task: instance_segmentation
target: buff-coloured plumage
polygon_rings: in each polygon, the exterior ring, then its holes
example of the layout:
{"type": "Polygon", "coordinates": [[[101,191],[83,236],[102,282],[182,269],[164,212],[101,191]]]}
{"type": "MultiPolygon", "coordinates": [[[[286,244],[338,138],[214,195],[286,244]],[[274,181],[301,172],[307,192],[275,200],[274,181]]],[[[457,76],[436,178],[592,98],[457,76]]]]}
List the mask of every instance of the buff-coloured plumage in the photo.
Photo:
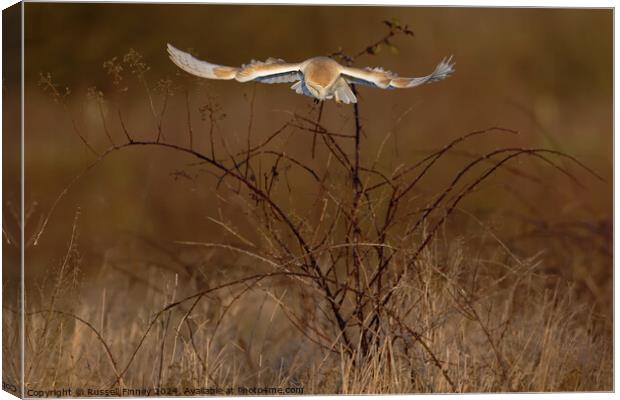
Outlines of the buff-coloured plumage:
{"type": "Polygon", "coordinates": [[[315,57],[299,63],[287,63],[280,59],[270,58],[263,62],[255,61],[240,67],[231,67],[214,64],[200,60],[168,44],[168,52],[172,61],[180,68],[189,73],[204,78],[213,79],[236,80],[240,82],[258,81],[264,83],[285,83],[296,82],[290,87],[298,93],[315,98],[319,100],[334,99],[338,102],[347,103],[357,103],[357,98],[348,84],[364,85],[382,89],[409,88],[444,79],[454,72],[454,64],[451,57],[441,61],[430,75],[414,78],[408,78],[400,77],[395,73],[378,68],[372,68],[360,69],[341,65],[336,61],[327,57],[315,57]]]}

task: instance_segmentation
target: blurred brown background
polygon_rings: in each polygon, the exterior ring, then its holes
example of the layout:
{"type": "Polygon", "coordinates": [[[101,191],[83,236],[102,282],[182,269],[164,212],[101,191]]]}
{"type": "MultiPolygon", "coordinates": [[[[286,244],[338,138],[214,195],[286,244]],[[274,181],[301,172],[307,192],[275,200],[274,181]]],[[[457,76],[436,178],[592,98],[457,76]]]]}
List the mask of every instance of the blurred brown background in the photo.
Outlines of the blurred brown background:
{"type": "MultiPolygon", "coordinates": [[[[612,199],[612,10],[295,6],[249,6],[114,4],[26,4],[26,205],[31,207],[30,232],[34,232],[62,189],[94,158],[73,133],[70,115],[98,150],[107,148],[98,112],[86,95],[90,86],[102,91],[109,107],[104,110],[114,137],[120,142],[123,137],[113,105],[120,105],[132,131],[147,138],[156,135],[143,85],[127,80],[128,91],[119,93],[102,66],[113,57],[121,58],[133,47],[150,67],[146,75],[154,89],[157,81],[169,76],[177,87],[164,122],[167,140],[181,142],[186,138],[185,89],[196,108],[211,98],[227,116],[217,125],[221,135],[242,138],[248,128],[250,100],[255,89],[253,136],[257,143],[289,118],[281,109],[306,115],[313,111],[312,99],[294,94],[286,85],[255,85],[221,81],[199,82],[176,68],[167,58],[166,43],[194,52],[210,62],[236,66],[254,59],[277,57],[293,62],[339,50],[353,54],[384,35],[383,20],[395,18],[415,31],[415,37],[396,38],[397,53],[385,48],[378,55],[361,57],[356,66],[382,66],[405,76],[426,76],[444,56],[454,55],[457,73],[445,81],[410,90],[386,91],[360,87],[360,108],[365,134],[363,156],[370,160],[388,130],[395,133],[381,162],[387,172],[400,163],[415,161],[466,132],[499,125],[522,132],[516,138],[499,135],[481,138],[460,149],[423,186],[429,196],[452,179],[456,165],[463,165],[471,154],[506,146],[541,147],[564,151],[578,158],[606,180],[601,182],[564,161],[560,163],[577,175],[583,188],[537,160],[525,159],[516,164],[530,179],[507,174],[488,182],[463,207],[494,226],[508,244],[525,256],[542,251],[549,267],[578,278],[600,300],[610,299],[612,199]],[[40,73],[49,73],[60,89],[71,88],[66,100],[68,113],[37,85],[40,73]]],[[[151,238],[167,247],[177,240],[206,241],[221,236],[221,230],[208,221],[207,216],[216,214],[212,177],[188,166],[192,160],[156,149],[131,150],[113,155],[82,178],[59,203],[38,246],[28,249],[28,270],[34,274],[58,263],[66,249],[76,208],[80,207],[79,239],[84,271],[96,271],[111,253],[128,254],[136,235],[151,238]],[[191,179],[177,177],[177,170],[189,170],[191,179]]],[[[336,131],[352,132],[351,108],[328,101],[325,105],[324,124],[336,131]]],[[[303,135],[287,144],[289,151],[307,152],[311,137],[303,135]]],[[[192,117],[195,131],[205,139],[208,128],[195,109],[192,117]]],[[[481,228],[474,223],[462,221],[463,233],[481,228]]],[[[306,200],[302,184],[296,188],[300,207],[306,200]]],[[[157,108],[162,100],[154,90],[157,108]]]]}

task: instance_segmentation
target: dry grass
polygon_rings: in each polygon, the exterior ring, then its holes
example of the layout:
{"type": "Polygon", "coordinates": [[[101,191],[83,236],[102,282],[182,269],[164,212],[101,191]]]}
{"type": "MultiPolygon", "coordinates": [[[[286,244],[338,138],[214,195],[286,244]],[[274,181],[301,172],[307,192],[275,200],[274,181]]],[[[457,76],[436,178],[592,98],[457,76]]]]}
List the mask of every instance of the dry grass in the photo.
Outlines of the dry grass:
{"type": "MultiPolygon", "coordinates": [[[[404,276],[391,301],[397,316],[381,322],[382,338],[364,355],[358,345],[351,356],[340,343],[333,351],[322,348],[300,333],[302,323],[329,327],[332,323],[316,305],[324,302],[320,293],[303,293],[306,288],[285,278],[253,284],[249,281],[207,294],[200,302],[188,301],[164,312],[146,335],[155,311],[185,296],[223,285],[224,277],[212,274],[213,267],[204,267],[209,279],[180,279],[179,273],[152,266],[138,276],[127,270],[131,267],[111,260],[101,269],[100,279],[93,279],[85,285],[71,287],[73,270],[56,271],[58,281],[40,291],[40,299],[30,299],[43,309],[30,311],[27,317],[27,388],[94,387],[170,387],[179,388],[256,386],[303,387],[305,393],[384,393],[522,391],[583,391],[612,390],[611,323],[578,298],[571,284],[542,272],[539,259],[520,260],[499,250],[488,259],[476,258],[462,239],[435,245],[425,250],[415,269],[404,276]],[[296,321],[292,315],[304,315],[305,321],[296,321]],[[55,304],[56,312],[50,312],[49,304],[55,304]],[[122,371],[122,384],[115,384],[122,371]],[[62,304],[52,297],[62,295],[62,304]]],[[[252,260],[245,255],[233,261],[239,265],[252,265],[252,260]]]]}
{"type": "MultiPolygon", "coordinates": [[[[379,148],[364,149],[363,104],[353,106],[349,116],[354,132],[322,126],[323,103],[304,114],[285,111],[291,117],[274,132],[256,132],[253,126],[255,95],[250,95],[247,131],[233,138],[217,130],[221,111],[213,101],[196,107],[188,88],[165,78],[151,85],[147,66],[138,52],[133,51],[104,65],[120,89],[131,77],[143,91],[151,119],[139,133],[115,103],[95,88],[88,91],[88,103],[107,148],[99,148],[72,117],[71,128],[92,155],[91,162],[59,195],[31,232],[27,245],[34,248],[45,235],[56,208],[89,172],[115,155],[135,149],[164,150],[192,164],[175,174],[187,178],[198,169],[208,176],[217,197],[208,220],[222,233],[220,242],[187,241],[171,243],[133,233],[126,246],[107,249],[97,276],[81,277],[79,212],[75,217],[66,254],[46,278],[30,285],[27,293],[25,385],[29,388],[89,387],[102,389],[148,387],[173,388],[183,395],[185,388],[240,387],[304,387],[304,393],[372,393],[612,390],[611,323],[604,308],[567,279],[546,269],[544,257],[518,255],[486,225],[460,207],[486,183],[496,177],[506,184],[502,171],[528,177],[513,161],[528,160],[566,177],[566,185],[582,186],[581,179],[596,180],[599,176],[572,155],[547,149],[509,146],[474,155],[449,173],[448,183],[435,193],[423,190],[429,176],[450,153],[489,136],[515,136],[519,133],[499,126],[462,134],[413,164],[387,169],[381,162],[392,133],[387,131],[379,148]],[[186,112],[185,124],[173,127],[186,135],[172,135],[164,121],[174,99],[186,112]],[[313,137],[311,150],[289,153],[287,143],[303,135],[313,137]],[[474,220],[478,227],[475,232],[456,230],[450,222],[456,217],[474,220]],[[192,114],[200,113],[206,129],[192,125],[192,114]]],[[[353,56],[338,52],[332,55],[347,63],[376,52],[378,45],[391,46],[392,37],[411,34],[408,28],[389,21],[386,35],[353,56]]],[[[42,75],[41,85],[70,114],[65,94],[49,75],[42,75]]],[[[5,328],[5,355],[17,339],[5,328]]],[[[5,312],[5,326],[10,326],[13,314],[5,312]]]]}

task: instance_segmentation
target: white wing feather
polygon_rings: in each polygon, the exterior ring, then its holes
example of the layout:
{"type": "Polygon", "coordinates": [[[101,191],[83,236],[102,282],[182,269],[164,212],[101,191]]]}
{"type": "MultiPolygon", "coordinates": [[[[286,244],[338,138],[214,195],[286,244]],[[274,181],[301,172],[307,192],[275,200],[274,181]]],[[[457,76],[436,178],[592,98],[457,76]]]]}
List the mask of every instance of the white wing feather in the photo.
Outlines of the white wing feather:
{"type": "Polygon", "coordinates": [[[303,78],[300,70],[300,64],[291,64],[279,59],[270,58],[264,62],[253,60],[250,64],[244,65],[240,68],[224,66],[210,63],[196,58],[190,54],[177,49],[168,43],[168,52],[172,61],[180,68],[189,73],[201,77],[211,79],[235,79],[240,82],[256,81],[264,83],[281,83],[297,81],[303,78]]]}
{"type": "Polygon", "coordinates": [[[239,69],[237,68],[222,66],[197,59],[190,54],[182,51],[169,44],[168,43],[167,48],[170,58],[178,67],[191,74],[201,77],[211,79],[234,79],[239,69]]]}
{"type": "Polygon", "coordinates": [[[455,71],[454,67],[455,63],[452,62],[452,56],[442,60],[431,74],[423,77],[413,78],[399,78],[393,79],[390,85],[397,88],[408,88],[418,86],[426,83],[430,83],[442,80],[446,78],[455,71]]]}
{"type": "Polygon", "coordinates": [[[342,74],[349,83],[366,85],[384,89],[405,88],[409,88],[441,80],[446,78],[454,72],[454,67],[455,63],[452,62],[452,56],[441,61],[430,75],[422,77],[411,78],[399,77],[395,73],[378,68],[368,68],[364,70],[355,68],[342,67],[342,74]]]}
{"type": "Polygon", "coordinates": [[[300,68],[300,64],[296,63],[296,64],[287,63],[282,60],[276,59],[269,59],[264,62],[258,61],[254,61],[248,65],[244,65],[236,74],[235,79],[241,82],[246,82],[254,80],[264,83],[282,83],[298,81],[303,78],[300,68]]]}

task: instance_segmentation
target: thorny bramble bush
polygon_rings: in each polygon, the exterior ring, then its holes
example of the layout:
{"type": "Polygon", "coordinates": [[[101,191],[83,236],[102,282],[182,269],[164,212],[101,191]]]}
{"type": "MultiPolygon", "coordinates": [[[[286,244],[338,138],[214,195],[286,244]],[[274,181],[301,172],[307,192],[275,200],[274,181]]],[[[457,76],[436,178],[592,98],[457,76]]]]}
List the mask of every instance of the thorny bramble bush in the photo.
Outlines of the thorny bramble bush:
{"type": "MultiPolygon", "coordinates": [[[[608,341],[591,336],[594,316],[585,308],[573,305],[570,285],[537,273],[538,257],[523,260],[510,253],[510,263],[499,266],[468,258],[458,240],[446,245],[441,230],[462,202],[501,169],[508,168],[515,159],[527,158],[552,168],[577,185],[577,179],[559,160],[567,160],[597,177],[595,173],[569,154],[543,148],[505,147],[477,155],[453,173],[452,182],[430,200],[414,195],[426,176],[450,152],[476,138],[494,135],[517,135],[517,131],[497,126],[461,135],[416,162],[387,173],[377,166],[391,134],[387,133],[374,159],[362,159],[364,101],[349,106],[355,127],[353,132],[334,131],[322,124],[323,110],[331,105],[319,103],[306,115],[290,112],[287,122],[258,141],[252,135],[252,110],[243,150],[233,152],[217,125],[227,115],[214,99],[196,107],[187,88],[194,80],[179,83],[167,78],[151,84],[148,64],[133,48],[123,58],[115,57],[102,64],[118,93],[126,93],[132,79],[142,86],[152,121],[150,139],[139,138],[130,128],[124,112],[95,87],[88,90],[88,101],[95,102],[109,147],[101,150],[90,143],[71,116],[73,131],[92,154],[94,161],[62,191],[28,243],[37,245],[58,203],[85,175],[112,154],[136,147],[159,148],[183,154],[217,178],[215,188],[221,201],[243,205],[244,215],[261,240],[253,240],[224,218],[210,220],[235,239],[225,242],[182,242],[188,246],[197,246],[235,253],[254,259],[260,266],[242,276],[212,285],[187,268],[195,293],[180,297],[178,277],[163,288],[155,288],[148,277],[142,278],[155,294],[143,299],[153,314],[141,316],[137,326],[104,332],[103,315],[100,326],[79,309],[64,312],[56,303],[66,280],[75,275],[79,258],[75,242],[78,222],[77,213],[71,240],[51,294],[40,293],[50,307],[28,311],[30,330],[27,383],[58,383],[45,374],[51,360],[43,358],[43,350],[62,343],[63,330],[85,329],[102,365],[108,369],[88,378],[105,388],[145,382],[157,386],[179,382],[217,386],[241,383],[305,386],[307,391],[340,393],[576,390],[609,387],[608,341]],[[226,365],[226,348],[215,337],[238,333],[225,327],[225,316],[235,319],[235,307],[258,293],[263,293],[282,314],[304,346],[318,350],[319,357],[306,367],[301,353],[267,373],[261,361],[248,354],[245,367],[226,365]],[[313,182],[314,208],[307,210],[294,208],[295,185],[287,175],[294,168],[313,182]],[[313,136],[312,148],[306,158],[294,157],[278,144],[279,138],[305,134],[313,136]],[[188,116],[185,126],[163,126],[171,97],[183,101],[188,116]],[[583,354],[560,355],[555,350],[570,343],[578,343],[603,358],[588,358],[583,354]],[[166,140],[166,129],[186,130],[183,144],[166,140]],[[199,114],[207,130],[192,126],[191,113],[199,114]],[[208,148],[195,145],[198,134],[208,135],[208,148]],[[324,163],[317,163],[316,153],[328,154],[324,163]],[[535,309],[529,315],[520,309],[535,309]],[[118,335],[129,338],[121,344],[118,335]]],[[[397,54],[394,38],[413,36],[412,30],[396,21],[386,21],[387,34],[358,52],[349,54],[340,49],[331,56],[348,65],[387,48],[397,54]]],[[[71,91],[59,89],[49,74],[41,74],[41,86],[71,114],[66,101],[71,91]]],[[[242,350],[249,354],[252,345],[241,341],[242,350]]],[[[256,93],[248,100],[253,111],[256,93]]]]}

